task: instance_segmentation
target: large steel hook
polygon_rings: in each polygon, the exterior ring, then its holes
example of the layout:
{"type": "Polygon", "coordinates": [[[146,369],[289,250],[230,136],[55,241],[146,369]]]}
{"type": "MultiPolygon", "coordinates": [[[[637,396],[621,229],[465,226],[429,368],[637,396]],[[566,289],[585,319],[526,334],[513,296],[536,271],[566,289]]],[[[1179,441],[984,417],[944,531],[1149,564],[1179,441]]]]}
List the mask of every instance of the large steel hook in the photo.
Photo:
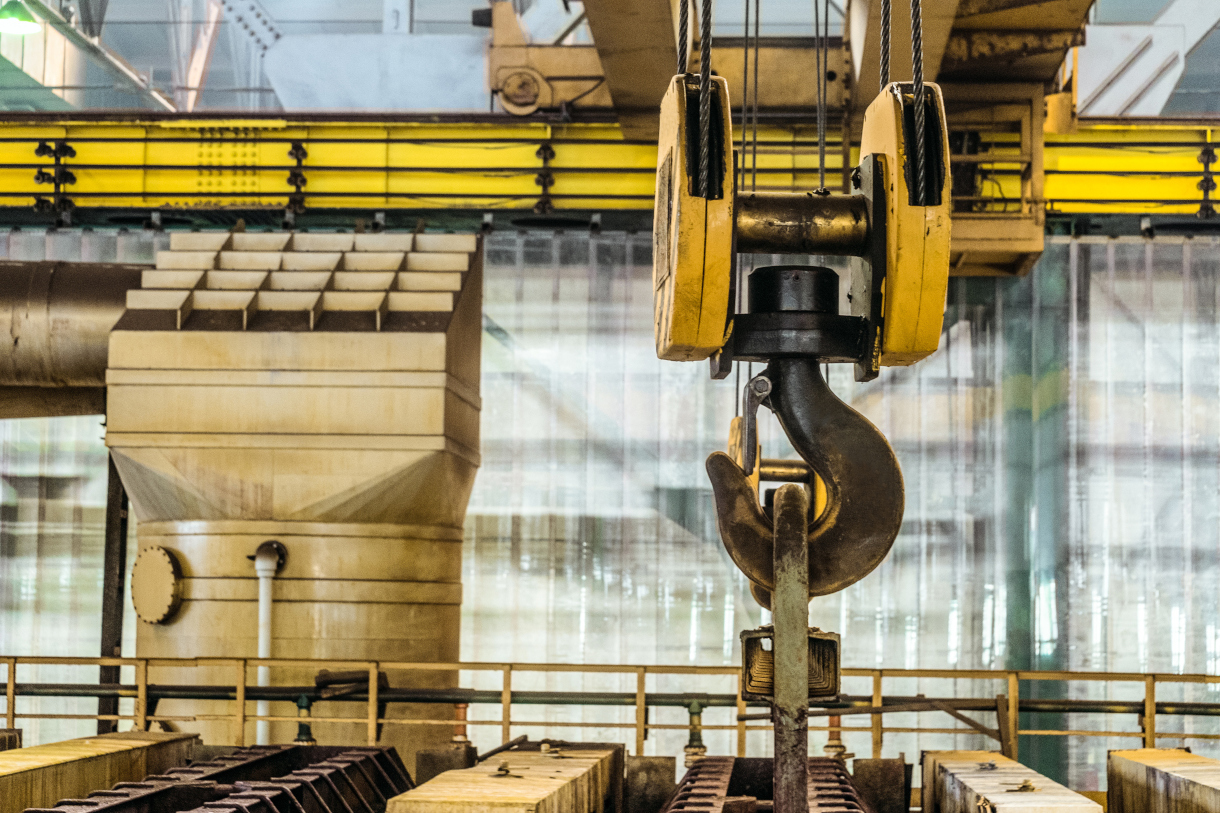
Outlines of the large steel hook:
{"type": "MultiPolygon", "coordinates": [[[[839,399],[827,385],[816,357],[773,358],[763,375],[772,382],[768,401],[794,448],[826,485],[827,505],[820,515],[810,518],[808,533],[809,555],[809,595],[825,595],[844,589],[873,571],[887,555],[900,529],[904,506],[904,488],[899,464],[886,438],[868,419],[839,399]]],[[[741,467],[729,456],[717,451],[708,458],[706,466],[712,485],[721,537],[730,557],[752,582],[752,592],[764,607],[770,607],[770,593],[774,588],[774,525],[758,502],[755,488],[741,467]]]]}

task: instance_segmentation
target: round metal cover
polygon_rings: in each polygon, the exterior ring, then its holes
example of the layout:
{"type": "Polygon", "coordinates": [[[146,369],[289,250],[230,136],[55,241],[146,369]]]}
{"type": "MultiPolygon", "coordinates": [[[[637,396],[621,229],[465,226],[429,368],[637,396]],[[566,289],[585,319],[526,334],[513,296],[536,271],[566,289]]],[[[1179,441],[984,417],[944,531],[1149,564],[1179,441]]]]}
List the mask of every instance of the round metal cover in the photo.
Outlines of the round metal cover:
{"type": "Polygon", "coordinates": [[[551,99],[550,86],[542,75],[531,69],[516,69],[503,79],[499,95],[500,101],[505,110],[513,115],[524,116],[534,113],[541,107],[549,105],[551,99]]]}
{"type": "Polygon", "coordinates": [[[170,619],[177,611],[181,602],[181,570],[176,557],[172,552],[161,547],[154,546],[140,550],[133,567],[131,585],[133,604],[140,621],[152,624],[162,623],[170,619]]]}

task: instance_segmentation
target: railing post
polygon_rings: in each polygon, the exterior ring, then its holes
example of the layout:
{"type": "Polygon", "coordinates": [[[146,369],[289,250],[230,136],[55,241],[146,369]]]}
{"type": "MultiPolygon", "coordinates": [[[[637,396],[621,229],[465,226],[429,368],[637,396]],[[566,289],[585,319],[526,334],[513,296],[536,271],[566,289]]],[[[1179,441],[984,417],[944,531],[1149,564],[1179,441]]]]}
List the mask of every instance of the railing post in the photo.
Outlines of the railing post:
{"type": "Polygon", "coordinates": [[[146,659],[142,659],[137,662],[136,667],[137,696],[135,701],[134,716],[135,731],[146,731],[148,726],[147,715],[147,677],[148,663],[146,659]]]}
{"type": "Polygon", "coordinates": [[[246,701],[246,679],[247,665],[245,660],[237,660],[236,664],[235,685],[234,745],[238,747],[245,747],[246,701]]]}
{"type": "Polygon", "coordinates": [[[370,665],[368,683],[368,708],[367,712],[368,722],[367,734],[369,747],[376,747],[378,738],[378,709],[379,699],[378,695],[379,685],[378,681],[379,675],[379,664],[375,662],[370,665]]]}
{"type": "Polygon", "coordinates": [[[737,726],[737,739],[736,756],[745,758],[747,745],[747,721],[741,718],[747,713],[747,707],[742,695],[742,677],[739,671],[737,678],[737,696],[736,700],[737,726]]]}
{"type": "Polygon", "coordinates": [[[1155,675],[1145,675],[1145,690],[1143,723],[1145,748],[1152,749],[1156,747],[1156,694],[1155,675]]]}
{"type": "Polygon", "coordinates": [[[1020,701],[1018,672],[1008,672],[1008,695],[1009,701],[1008,712],[1012,743],[1012,751],[1011,758],[1017,761],[1019,750],[1019,707],[1020,701]]]}
{"type": "Polygon", "coordinates": [[[637,670],[636,700],[636,756],[643,756],[646,736],[646,717],[647,713],[646,698],[646,670],[643,666],[637,670]]]}
{"type": "MultiPolygon", "coordinates": [[[[878,759],[882,758],[883,737],[882,714],[872,714],[872,759],[878,759]]],[[[874,670],[872,676],[873,680],[872,693],[872,706],[879,707],[883,704],[882,681],[882,670],[874,670]]]]}
{"type": "Polygon", "coordinates": [[[502,689],[501,694],[502,716],[502,743],[508,743],[511,737],[510,733],[511,723],[510,711],[511,705],[511,691],[512,669],[512,665],[504,665],[502,673],[502,689]]]}
{"type": "Polygon", "coordinates": [[[15,707],[16,697],[16,668],[17,660],[14,656],[6,659],[7,668],[6,675],[6,728],[11,729],[16,729],[15,721],[16,719],[15,707]]]}

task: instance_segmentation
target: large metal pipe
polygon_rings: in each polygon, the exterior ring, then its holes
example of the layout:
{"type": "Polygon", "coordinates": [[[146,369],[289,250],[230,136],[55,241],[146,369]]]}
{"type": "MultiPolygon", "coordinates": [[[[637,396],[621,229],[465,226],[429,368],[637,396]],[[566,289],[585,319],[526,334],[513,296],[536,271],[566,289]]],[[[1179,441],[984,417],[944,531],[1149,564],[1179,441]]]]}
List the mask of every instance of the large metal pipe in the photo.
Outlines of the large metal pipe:
{"type": "Polygon", "coordinates": [[[7,347],[0,354],[0,418],[104,413],[105,381],[110,331],[124,312],[127,290],[141,287],[141,274],[148,266],[92,263],[0,261],[0,333],[7,347]]]}
{"type": "Polygon", "coordinates": [[[814,193],[746,193],[736,199],[735,223],[738,252],[761,253],[862,256],[868,251],[869,224],[867,200],[861,195],[818,195],[814,193]]]}

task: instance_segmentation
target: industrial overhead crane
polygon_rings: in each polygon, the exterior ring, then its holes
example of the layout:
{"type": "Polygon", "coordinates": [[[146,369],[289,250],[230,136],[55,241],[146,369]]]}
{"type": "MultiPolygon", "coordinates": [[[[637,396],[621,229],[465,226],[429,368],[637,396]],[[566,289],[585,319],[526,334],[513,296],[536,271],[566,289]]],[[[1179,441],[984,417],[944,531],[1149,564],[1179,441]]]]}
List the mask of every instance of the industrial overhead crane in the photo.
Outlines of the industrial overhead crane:
{"type": "MultiPolygon", "coordinates": [[[[840,691],[840,636],[808,627],[808,604],[811,597],[838,592],[866,576],[884,560],[900,530],[904,504],[903,475],[883,433],[831,391],[821,371],[825,363],[852,363],[858,381],[874,380],[883,366],[914,364],[938,349],[949,277],[951,193],[948,130],[940,87],[922,81],[919,0],[912,7],[914,81],[889,83],[888,41],[883,42],[880,92],[864,113],[859,163],[852,172],[850,193],[835,195],[823,186],[796,192],[746,192],[739,188],[727,81],[710,73],[710,2],[703,3],[700,75],[682,72],[673,78],[661,106],[654,230],[654,321],[657,357],[677,361],[709,361],[713,379],[727,378],[736,361],[768,365],[744,384],[742,414],[732,422],[728,454],[716,451],[707,460],[721,539],[733,562],[750,580],[753,597],[773,614],[773,625],[742,634],[742,696],[771,702],[774,731],[773,801],[779,813],[801,813],[809,809],[808,706],[811,699],[833,699],[840,691]],[[756,268],[748,276],[744,310],[740,308],[738,252],[850,257],[850,313],[840,313],[839,274],[821,266],[789,265],[756,268]],[[802,461],[767,479],[788,481],[760,504],[759,486],[764,464],[758,443],[757,410],[770,408],[802,461]]],[[[824,143],[825,109],[819,106],[819,142],[824,143]]]]}
{"type": "MultiPolygon", "coordinates": [[[[839,591],[873,571],[891,549],[903,515],[903,482],[896,458],[882,434],[829,390],[820,365],[849,362],[863,381],[885,366],[915,363],[937,349],[949,274],[1023,272],[1038,251],[980,262],[976,248],[960,248],[950,238],[1019,221],[1041,246],[1042,207],[1055,201],[1042,191],[1042,90],[971,90],[925,83],[923,104],[915,83],[887,83],[863,113],[857,159],[847,127],[833,153],[833,184],[811,181],[832,162],[812,163],[814,145],[798,128],[764,127],[762,141],[778,151],[759,188],[746,191],[734,170],[733,145],[746,142],[727,114],[734,77],[699,79],[680,73],[665,88],[657,182],[658,355],[667,359],[709,362],[714,377],[724,378],[736,361],[764,363],[763,374],[748,379],[726,452],[712,455],[707,464],[726,550],[749,579],[753,595],[774,613],[774,627],[743,632],[742,700],[765,700],[777,709],[777,793],[794,800],[807,787],[796,768],[808,747],[803,719],[809,700],[835,696],[840,686],[838,636],[807,628],[808,597],[839,591]],[[738,252],[850,257],[850,307],[840,313],[838,274],[812,265],[757,269],[746,285],[735,268],[738,252]],[[772,409],[802,460],[765,460],[758,442],[757,410],[772,409]],[[985,201],[954,183],[949,165],[994,166],[1000,194],[985,201]],[[950,139],[953,131],[997,122],[1010,129],[973,154],[950,139]],[[763,481],[789,482],[768,500],[758,500],[763,481]],[[1018,110],[1000,121],[995,101],[1018,110]],[[713,130],[700,127],[705,103],[713,130]],[[1014,202],[1020,210],[987,210],[1014,202]]],[[[414,208],[576,210],[644,207],[653,199],[640,188],[652,180],[651,145],[621,139],[617,126],[603,122],[407,122],[277,119],[167,121],[148,117],[133,121],[13,122],[0,139],[8,214],[41,198],[44,214],[91,216],[88,209],[155,209],[168,221],[262,212],[270,219],[331,209],[333,218],[387,209],[394,227],[396,210],[414,208]]],[[[222,235],[203,270],[164,269],[118,287],[137,290],[136,303],[173,301],[180,334],[187,319],[231,311],[234,334],[263,331],[271,313],[294,312],[311,331],[369,292],[280,290],[276,287],[307,251],[308,236],[243,235],[222,235]],[[285,251],[258,274],[226,263],[251,261],[250,245],[269,238],[285,251]],[[243,273],[258,282],[259,291],[231,287],[243,273]]],[[[1150,207],[1171,198],[1191,213],[1202,206],[1192,191],[1198,174],[1209,180],[1211,161],[1195,166],[1200,146],[1210,151],[1211,133],[1200,127],[1135,131],[1112,121],[1051,143],[1063,155],[1118,155],[1154,139],[1188,167],[1142,175],[1144,184],[1177,184],[1186,193],[1132,192],[1105,206],[1150,207]]],[[[399,235],[362,235],[327,267],[331,286],[352,278],[362,259],[360,245],[399,235]]],[[[375,333],[402,315],[402,292],[379,292],[369,318],[375,333]]],[[[110,382],[118,402],[149,377],[122,369],[110,382]]],[[[978,41],[949,38],[945,53],[960,78],[965,45],[978,41]]],[[[620,99],[611,83],[586,97],[620,99]]],[[[570,81],[576,96],[595,81],[592,76],[570,81]]],[[[1074,38],[1047,34],[1046,43],[1067,48],[1074,38]]],[[[639,111],[616,105],[621,120],[639,120],[639,111]]],[[[412,283],[410,259],[394,284],[412,283]]],[[[1076,164],[1058,177],[1095,171],[1076,164]]],[[[1095,200],[1067,204],[1097,212],[1095,200]]],[[[101,385],[86,393],[100,403],[101,385]]],[[[961,2],[976,12],[987,2],[961,2]]],[[[429,255],[415,237],[414,254],[429,255]]]]}

